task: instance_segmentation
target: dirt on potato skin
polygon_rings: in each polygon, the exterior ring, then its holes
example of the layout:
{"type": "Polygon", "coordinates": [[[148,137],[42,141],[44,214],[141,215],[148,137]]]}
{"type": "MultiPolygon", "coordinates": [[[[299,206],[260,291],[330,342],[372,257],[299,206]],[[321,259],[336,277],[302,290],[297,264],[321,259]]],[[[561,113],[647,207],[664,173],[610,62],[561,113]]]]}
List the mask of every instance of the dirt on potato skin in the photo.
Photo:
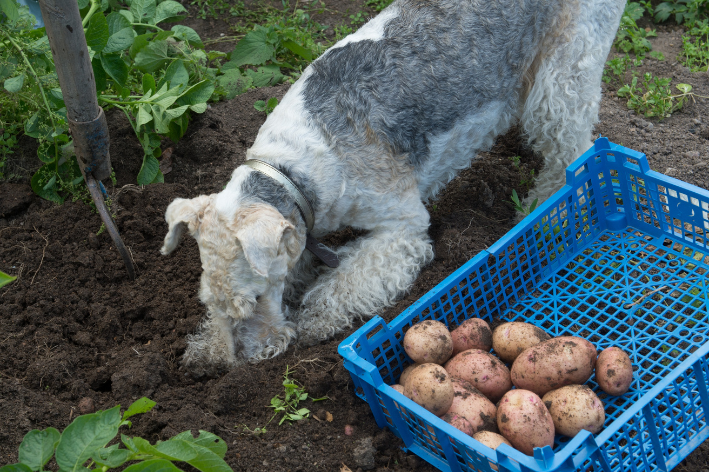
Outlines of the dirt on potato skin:
{"type": "MultiPolygon", "coordinates": [[[[254,101],[283,96],[288,85],[251,91],[231,101],[212,105],[203,115],[195,116],[184,138],[174,147],[172,171],[165,176],[166,184],[139,188],[133,185],[142,160],[142,150],[123,114],[109,112],[112,158],[119,184],[111,189],[119,228],[137,266],[138,279],[129,282],[121,259],[106,232],[96,235],[101,224],[98,215],[80,201],[57,206],[27,193],[28,179],[13,182],[26,189],[18,204],[3,199],[0,214],[0,270],[19,276],[18,281],[0,290],[0,434],[0,464],[17,462],[17,449],[25,433],[33,428],[65,428],[78,413],[80,400],[90,397],[98,410],[127,404],[145,394],[158,403],[151,413],[134,417],[133,428],[122,432],[157,442],[185,430],[208,430],[225,439],[229,445],[226,460],[235,471],[290,471],[338,470],[344,462],[353,472],[360,468],[363,443],[372,445],[376,470],[436,470],[400,448],[402,444],[392,433],[378,429],[367,404],[354,395],[350,378],[337,353],[337,346],[352,330],[310,349],[293,344],[283,356],[257,364],[238,367],[218,378],[194,379],[178,369],[187,334],[193,333],[205,311],[198,298],[200,263],[196,243],[187,236],[173,254],[165,258],[158,253],[167,228],[162,215],[172,199],[221,191],[255,137],[266,115],[253,109],[254,101]],[[287,366],[312,397],[329,397],[323,402],[303,404],[319,418],[278,426],[267,406],[271,398],[283,392],[282,379],[287,366]],[[345,435],[345,425],[353,426],[353,435],[345,435]],[[266,425],[263,435],[251,432],[266,425]]],[[[401,301],[381,315],[389,321],[475,254],[493,244],[514,225],[514,211],[509,201],[513,187],[521,192],[531,169],[539,170],[542,161],[525,149],[519,133],[513,129],[449,184],[438,200],[429,205],[436,257],[401,301]],[[521,155],[520,169],[509,157],[521,155]]],[[[614,141],[647,153],[651,168],[707,189],[709,179],[707,102],[700,100],[661,122],[636,116],[615,96],[616,86],[605,85],[597,132],[614,141]]],[[[665,30],[654,40],[669,59],[663,63],[647,59],[643,69],[693,85],[696,94],[709,95],[707,74],[693,74],[673,60],[681,43],[679,31],[665,30]]],[[[706,442],[675,469],[682,472],[697,471],[707,466],[709,447],[706,442]]],[[[327,240],[335,246],[360,233],[349,229],[327,240]]],[[[2,182],[0,197],[21,191],[2,182]]],[[[30,141],[22,148],[25,160],[32,151],[30,141]]]]}

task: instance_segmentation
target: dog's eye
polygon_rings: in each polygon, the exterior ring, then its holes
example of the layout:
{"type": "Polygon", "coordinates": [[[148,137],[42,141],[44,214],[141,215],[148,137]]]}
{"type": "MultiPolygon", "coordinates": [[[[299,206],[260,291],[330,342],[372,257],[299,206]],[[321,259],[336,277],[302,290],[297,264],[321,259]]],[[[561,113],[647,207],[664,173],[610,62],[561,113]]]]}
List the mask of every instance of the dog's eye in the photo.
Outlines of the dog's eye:
{"type": "Polygon", "coordinates": [[[256,299],[255,299],[257,303],[260,301],[261,295],[256,296],[256,299]]]}

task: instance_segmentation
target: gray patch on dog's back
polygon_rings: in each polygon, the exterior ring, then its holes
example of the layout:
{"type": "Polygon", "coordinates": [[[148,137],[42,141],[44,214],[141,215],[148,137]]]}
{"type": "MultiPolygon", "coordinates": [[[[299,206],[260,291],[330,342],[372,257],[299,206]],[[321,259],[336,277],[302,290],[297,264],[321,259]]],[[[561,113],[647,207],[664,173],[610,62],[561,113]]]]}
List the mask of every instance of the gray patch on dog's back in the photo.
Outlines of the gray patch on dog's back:
{"type": "Polygon", "coordinates": [[[552,21],[556,1],[492,2],[464,0],[399,0],[397,4],[400,14],[385,25],[383,40],[365,40],[332,49],[312,64],[312,73],[307,77],[304,89],[305,106],[328,140],[345,156],[349,151],[378,140],[393,155],[407,155],[409,163],[416,167],[422,166],[428,156],[430,139],[448,131],[461,119],[493,101],[515,101],[521,76],[535,56],[546,24],[552,21]]]}
{"type": "MultiPolygon", "coordinates": [[[[292,212],[298,210],[294,199],[281,184],[269,177],[257,171],[253,171],[242,181],[241,190],[243,195],[247,195],[261,200],[272,205],[285,217],[289,216],[292,212]]],[[[294,172],[290,169],[280,165],[274,165],[278,170],[285,175],[298,187],[305,197],[310,203],[315,212],[319,201],[309,178],[303,174],[294,172]]]]}

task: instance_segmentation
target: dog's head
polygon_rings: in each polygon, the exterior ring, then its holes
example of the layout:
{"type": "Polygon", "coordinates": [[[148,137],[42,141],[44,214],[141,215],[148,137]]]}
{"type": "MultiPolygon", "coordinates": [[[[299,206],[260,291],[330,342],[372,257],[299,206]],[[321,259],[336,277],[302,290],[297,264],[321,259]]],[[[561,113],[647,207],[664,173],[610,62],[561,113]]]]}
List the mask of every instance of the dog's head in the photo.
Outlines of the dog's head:
{"type": "Polygon", "coordinates": [[[285,276],[298,260],[305,246],[305,229],[299,230],[271,205],[259,202],[230,205],[218,205],[218,194],[187,199],[176,199],[167,207],[166,218],[169,228],[161,252],[165,256],[175,249],[183,233],[186,229],[198,242],[203,271],[201,278],[200,299],[212,314],[225,315],[236,321],[249,318],[259,304],[268,305],[267,311],[280,313],[285,276]]]}

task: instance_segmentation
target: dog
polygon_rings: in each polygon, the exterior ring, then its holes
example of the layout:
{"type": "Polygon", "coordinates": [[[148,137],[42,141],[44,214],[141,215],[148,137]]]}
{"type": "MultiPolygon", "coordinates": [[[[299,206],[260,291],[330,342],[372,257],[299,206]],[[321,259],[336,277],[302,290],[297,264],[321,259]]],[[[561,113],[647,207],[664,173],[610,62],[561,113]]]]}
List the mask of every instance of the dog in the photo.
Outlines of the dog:
{"type": "Polygon", "coordinates": [[[518,122],[533,150],[544,155],[544,167],[526,201],[544,200],[564,185],[565,168],[592,144],[592,129],[598,118],[602,71],[622,15],[625,0],[397,0],[357,31],[335,44],[305,70],[262,126],[244,164],[236,168],[223,192],[172,201],[165,213],[169,228],[161,252],[172,253],[185,229],[198,241],[202,267],[200,297],[208,312],[196,334],[189,337],[182,364],[198,374],[214,373],[247,362],[257,362],[283,353],[294,339],[307,346],[325,340],[350,327],[354,318],[368,318],[391,305],[413,284],[421,268],[435,257],[427,231],[430,219],[424,205],[481,151],[491,148],[496,137],[518,122]],[[333,268],[317,265],[306,245],[309,237],[318,238],[348,226],[365,230],[367,234],[336,250],[340,266],[333,268]]]}

